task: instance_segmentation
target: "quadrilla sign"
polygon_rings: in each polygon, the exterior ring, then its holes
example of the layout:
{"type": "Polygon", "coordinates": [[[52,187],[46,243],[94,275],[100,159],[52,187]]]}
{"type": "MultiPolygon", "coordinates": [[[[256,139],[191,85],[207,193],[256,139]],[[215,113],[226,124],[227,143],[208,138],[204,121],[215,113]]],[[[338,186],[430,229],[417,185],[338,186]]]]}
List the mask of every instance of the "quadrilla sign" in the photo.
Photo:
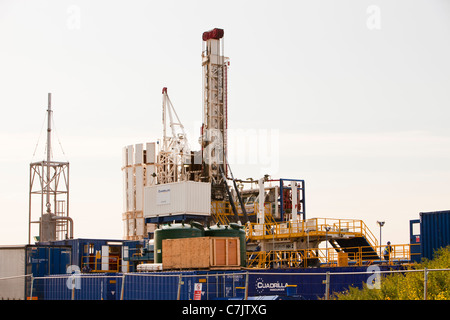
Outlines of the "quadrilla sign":
{"type": "Polygon", "coordinates": [[[256,279],[255,284],[255,288],[258,293],[261,293],[266,291],[271,292],[284,292],[288,283],[277,281],[272,282],[268,282],[263,279],[259,277],[259,278],[256,279]]]}

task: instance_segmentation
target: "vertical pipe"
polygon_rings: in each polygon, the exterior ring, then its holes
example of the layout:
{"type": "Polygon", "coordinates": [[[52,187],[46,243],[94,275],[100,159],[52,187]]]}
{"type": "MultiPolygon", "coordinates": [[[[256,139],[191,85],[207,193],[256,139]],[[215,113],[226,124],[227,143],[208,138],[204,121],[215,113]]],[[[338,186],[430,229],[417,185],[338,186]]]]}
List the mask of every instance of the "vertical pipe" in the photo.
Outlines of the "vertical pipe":
{"type": "Polygon", "coordinates": [[[245,287],[245,289],[244,300],[248,300],[248,289],[249,277],[249,273],[247,272],[246,271],[245,287]]]}
{"type": "MultiPolygon", "coordinates": [[[[66,167],[67,169],[66,186],[67,195],[66,196],[66,216],[68,217],[70,216],[69,211],[69,176],[70,176],[69,171],[69,164],[68,162],[66,167]]],[[[71,235],[70,239],[73,239],[73,221],[71,222],[72,226],[71,235]]]]}
{"type": "Polygon", "coordinates": [[[120,300],[123,300],[124,296],[124,292],[125,276],[126,276],[125,273],[122,276],[122,282],[121,287],[120,300]]]}
{"type": "Polygon", "coordinates": [[[29,221],[28,240],[28,244],[31,244],[31,201],[32,187],[32,183],[33,179],[32,176],[33,172],[33,168],[31,164],[30,167],[30,175],[29,192],[29,221]]]}
{"type": "Polygon", "coordinates": [[[280,194],[280,220],[283,221],[284,209],[283,205],[284,207],[283,190],[283,179],[280,179],[280,190],[279,188],[280,194]]]}
{"type": "Polygon", "coordinates": [[[291,217],[293,222],[297,222],[297,212],[298,208],[297,203],[298,205],[297,193],[298,189],[297,188],[297,184],[295,181],[291,181],[291,200],[292,204],[291,217]]]}
{"type": "Polygon", "coordinates": [[[181,292],[182,275],[182,274],[180,272],[178,281],[177,296],[177,300],[180,300],[181,292]]]}
{"type": "Polygon", "coordinates": [[[50,172],[51,150],[51,111],[52,113],[51,106],[51,93],[48,93],[48,117],[47,138],[47,183],[46,198],[47,212],[50,212],[50,172]]]}
{"type": "Polygon", "coordinates": [[[380,264],[382,261],[382,227],[380,223],[380,264]]]}
{"type": "Polygon", "coordinates": [[[265,220],[265,211],[264,202],[265,198],[264,183],[264,178],[262,178],[258,180],[259,192],[259,199],[258,197],[259,206],[257,219],[257,223],[260,224],[264,224],[265,220]]]}
{"type": "Polygon", "coordinates": [[[72,281],[72,289],[71,296],[71,300],[75,300],[75,282],[74,284],[75,280],[73,278],[72,281]]]}
{"type": "Polygon", "coordinates": [[[29,299],[32,300],[33,300],[33,295],[34,281],[34,277],[35,276],[31,275],[31,282],[30,295],[29,299]]]}
{"type": "Polygon", "coordinates": [[[326,286],[325,296],[325,300],[329,300],[330,281],[330,273],[328,270],[326,273],[326,278],[325,282],[326,286]]]}
{"type": "Polygon", "coordinates": [[[303,220],[306,220],[306,207],[305,190],[305,182],[306,181],[302,180],[302,193],[303,209],[302,207],[303,215],[303,220]]]}
{"type": "Polygon", "coordinates": [[[426,267],[424,270],[424,300],[427,300],[427,291],[428,275],[428,271],[426,267]]]}

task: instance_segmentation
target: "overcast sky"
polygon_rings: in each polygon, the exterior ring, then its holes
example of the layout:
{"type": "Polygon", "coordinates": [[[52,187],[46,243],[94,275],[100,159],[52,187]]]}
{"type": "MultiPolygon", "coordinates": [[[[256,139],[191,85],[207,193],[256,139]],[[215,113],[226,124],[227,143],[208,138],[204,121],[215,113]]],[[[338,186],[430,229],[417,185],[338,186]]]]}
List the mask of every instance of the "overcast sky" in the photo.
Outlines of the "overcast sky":
{"type": "Polygon", "coordinates": [[[47,93],[52,92],[55,127],[54,160],[70,162],[70,215],[75,220],[75,238],[122,239],[122,146],[161,139],[161,88],[166,87],[179,116],[188,131],[191,148],[196,151],[202,116],[202,74],[201,65],[202,33],[215,27],[225,29],[225,55],[230,57],[228,111],[230,134],[230,160],[235,178],[257,178],[267,173],[274,178],[306,179],[307,218],[320,217],[362,219],[378,238],[377,220],[386,220],[382,242],[409,243],[409,220],[419,218],[419,212],[450,209],[450,2],[446,0],[383,1],[379,0],[265,1],[15,1],[0,0],[0,200],[0,244],[25,244],[28,236],[28,196],[29,162],[44,160],[45,132],[40,133],[46,115],[47,93]]]}

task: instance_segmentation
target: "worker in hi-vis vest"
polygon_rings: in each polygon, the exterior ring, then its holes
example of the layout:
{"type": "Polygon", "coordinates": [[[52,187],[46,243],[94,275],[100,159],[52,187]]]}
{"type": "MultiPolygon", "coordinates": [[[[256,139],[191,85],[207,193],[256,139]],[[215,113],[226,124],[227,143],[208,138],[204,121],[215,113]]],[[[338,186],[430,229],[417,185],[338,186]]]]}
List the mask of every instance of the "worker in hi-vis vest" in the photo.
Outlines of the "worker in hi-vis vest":
{"type": "Polygon", "coordinates": [[[389,261],[390,257],[390,254],[392,251],[391,243],[392,242],[388,241],[386,246],[383,252],[384,258],[387,261],[389,261]]]}

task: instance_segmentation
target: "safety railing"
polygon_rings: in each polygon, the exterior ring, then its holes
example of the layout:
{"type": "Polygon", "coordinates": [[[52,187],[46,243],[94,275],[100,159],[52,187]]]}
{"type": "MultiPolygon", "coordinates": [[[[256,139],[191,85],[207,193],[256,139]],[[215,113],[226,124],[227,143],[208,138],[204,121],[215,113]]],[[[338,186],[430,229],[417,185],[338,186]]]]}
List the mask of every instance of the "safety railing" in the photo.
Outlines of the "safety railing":
{"type": "Polygon", "coordinates": [[[91,255],[89,256],[83,256],[82,261],[81,268],[82,272],[96,272],[100,273],[111,272],[120,272],[122,264],[120,257],[112,256],[106,256],[102,257],[101,255],[91,255]]]}
{"type": "MultiPolygon", "coordinates": [[[[234,215],[232,208],[229,202],[225,201],[211,201],[211,214],[215,221],[221,223],[219,224],[225,225],[230,223],[230,219],[233,219],[234,215]]],[[[247,216],[255,216],[259,210],[259,204],[255,201],[252,205],[245,205],[247,216]]],[[[275,221],[272,215],[272,212],[270,207],[270,203],[265,203],[264,206],[265,217],[265,221],[268,222],[274,223],[275,221]]],[[[239,205],[236,204],[236,209],[240,217],[243,217],[243,213],[239,205]]]]}
{"type": "Polygon", "coordinates": [[[354,265],[359,266],[369,265],[375,263],[381,263],[386,265],[403,264],[410,262],[414,255],[420,255],[420,253],[411,253],[410,244],[400,244],[398,245],[392,245],[390,254],[385,256],[374,255],[373,250],[367,250],[374,248],[369,246],[357,247],[348,247],[344,249],[331,247],[325,248],[314,248],[295,250],[255,251],[257,252],[247,252],[247,268],[267,269],[272,268],[299,268],[316,266],[329,266],[333,267],[354,265]]]}
{"type": "Polygon", "coordinates": [[[313,218],[308,220],[281,222],[275,222],[262,224],[252,223],[247,224],[246,230],[248,239],[255,240],[262,240],[279,239],[301,237],[314,236],[339,235],[348,235],[365,237],[369,244],[373,246],[378,246],[378,241],[371,231],[362,220],[344,219],[313,218]]]}

